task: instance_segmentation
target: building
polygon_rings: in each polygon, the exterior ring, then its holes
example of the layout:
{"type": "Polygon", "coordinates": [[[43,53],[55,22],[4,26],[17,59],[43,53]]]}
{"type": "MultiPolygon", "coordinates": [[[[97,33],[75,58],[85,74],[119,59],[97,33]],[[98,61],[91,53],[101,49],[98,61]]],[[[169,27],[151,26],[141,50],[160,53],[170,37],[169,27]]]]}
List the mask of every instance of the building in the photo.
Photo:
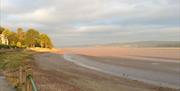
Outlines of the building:
{"type": "Polygon", "coordinates": [[[8,45],[9,43],[8,39],[6,39],[8,38],[4,36],[6,35],[0,34],[0,44],[3,44],[8,45]]]}

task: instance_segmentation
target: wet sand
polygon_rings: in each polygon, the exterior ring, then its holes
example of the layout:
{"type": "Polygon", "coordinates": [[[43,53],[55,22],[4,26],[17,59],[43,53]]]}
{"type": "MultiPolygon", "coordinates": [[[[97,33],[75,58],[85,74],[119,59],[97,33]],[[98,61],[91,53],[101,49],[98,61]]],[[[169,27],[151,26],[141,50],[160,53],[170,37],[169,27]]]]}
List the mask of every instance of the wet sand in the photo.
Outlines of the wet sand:
{"type": "Polygon", "coordinates": [[[69,61],[73,62],[78,65],[94,70],[106,73],[111,75],[128,78],[130,79],[142,81],[146,83],[148,83],[160,86],[174,88],[180,89],[179,84],[180,86],[180,62],[176,62],[172,61],[172,63],[170,60],[168,61],[169,62],[161,60],[160,62],[158,58],[156,58],[148,60],[148,58],[144,59],[136,59],[120,58],[116,58],[110,57],[112,58],[104,57],[98,57],[86,56],[74,54],[65,54],[64,58],[69,61]]]}
{"type": "Polygon", "coordinates": [[[79,65],[90,69],[99,71],[107,73],[114,75],[128,78],[137,80],[156,85],[161,86],[173,88],[180,88],[180,48],[129,48],[109,47],[91,47],[87,48],[70,48],[64,49],[65,53],[66,53],[65,58],[79,65]]]}
{"type": "Polygon", "coordinates": [[[128,56],[128,57],[132,56],[141,57],[151,57],[155,58],[154,57],[166,59],[172,59],[179,60],[180,62],[180,48],[129,48],[113,47],[89,47],[85,48],[65,48],[60,50],[63,50],[65,52],[85,55],[92,56],[100,56],[105,57],[103,56],[114,57],[123,57],[128,56]]]}
{"type": "Polygon", "coordinates": [[[126,91],[178,91],[178,89],[174,89],[165,87],[158,86],[150,84],[135,80],[131,80],[122,76],[124,76],[128,75],[127,74],[123,74],[120,76],[111,75],[117,72],[119,74],[118,70],[119,71],[124,71],[118,69],[111,72],[108,71],[112,69],[110,68],[106,68],[104,69],[108,69],[106,73],[100,70],[97,70],[97,68],[93,69],[94,62],[97,67],[99,66],[101,67],[100,69],[108,66],[104,66],[104,64],[110,66],[108,65],[112,65],[115,67],[114,65],[123,65],[121,64],[117,64],[115,59],[113,62],[108,63],[108,60],[104,61],[102,61],[100,57],[95,57],[96,60],[91,60],[94,57],[88,56],[77,55],[74,57],[70,56],[74,59],[78,58],[79,59],[83,59],[83,60],[79,60],[78,63],[82,63],[82,61],[85,60],[81,57],[85,57],[87,59],[84,61],[90,60],[89,62],[91,63],[89,67],[86,67],[87,65],[84,66],[80,64],[78,64],[68,59],[64,58],[64,54],[50,53],[39,53],[41,54],[36,54],[34,57],[34,61],[30,61],[33,62],[32,66],[34,74],[34,78],[40,91],[121,91],[119,90],[126,91]],[[100,59],[101,61],[99,65],[99,63],[100,59]]]}

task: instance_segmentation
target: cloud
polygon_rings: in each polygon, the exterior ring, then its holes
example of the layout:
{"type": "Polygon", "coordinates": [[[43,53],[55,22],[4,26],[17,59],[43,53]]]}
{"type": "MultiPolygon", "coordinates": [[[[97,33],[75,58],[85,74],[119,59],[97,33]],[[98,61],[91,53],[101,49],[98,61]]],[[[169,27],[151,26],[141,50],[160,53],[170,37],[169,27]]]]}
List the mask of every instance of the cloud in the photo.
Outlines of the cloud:
{"type": "Polygon", "coordinates": [[[53,7],[48,8],[36,9],[35,11],[27,13],[19,14],[10,15],[9,17],[12,21],[12,18],[16,23],[17,21],[21,22],[22,20],[26,22],[31,22],[29,23],[34,22],[42,22],[40,23],[46,22],[50,22],[56,20],[52,17],[55,17],[53,15],[55,11],[55,8],[53,7]]]}
{"type": "Polygon", "coordinates": [[[116,41],[125,41],[146,39],[149,40],[156,40],[157,37],[159,40],[177,40],[180,35],[177,35],[180,23],[178,20],[180,19],[180,1],[178,0],[0,0],[1,4],[0,12],[1,12],[0,16],[1,20],[1,25],[13,27],[24,26],[25,28],[30,27],[28,26],[37,28],[41,31],[49,34],[53,39],[56,44],[61,43],[58,46],[63,44],[66,45],[93,43],[102,43],[116,41]],[[150,37],[143,36],[139,36],[142,34],[146,35],[150,37]],[[156,36],[156,37],[150,36],[149,34],[156,36]]]}

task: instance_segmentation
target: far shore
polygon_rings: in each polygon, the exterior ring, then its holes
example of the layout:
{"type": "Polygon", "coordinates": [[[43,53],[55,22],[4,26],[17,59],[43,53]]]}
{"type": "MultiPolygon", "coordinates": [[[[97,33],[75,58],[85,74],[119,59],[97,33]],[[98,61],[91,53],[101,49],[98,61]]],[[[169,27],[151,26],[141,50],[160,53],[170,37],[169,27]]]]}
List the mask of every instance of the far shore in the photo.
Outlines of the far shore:
{"type": "Polygon", "coordinates": [[[175,59],[180,60],[180,48],[166,47],[154,47],[136,48],[114,47],[83,47],[81,48],[55,48],[51,49],[45,48],[30,48],[27,50],[33,50],[39,52],[49,52],[61,54],[67,53],[71,53],[84,55],[93,56],[101,56],[99,57],[103,56],[114,57],[118,57],[133,56],[156,57],[167,59],[175,59]]]}
{"type": "MultiPolygon", "coordinates": [[[[38,48],[29,48],[26,50],[32,50],[38,52],[49,52],[61,54],[68,53],[78,54],[92,56],[99,56],[101,57],[105,56],[110,57],[117,57],[134,56],[142,56],[147,57],[145,56],[151,57],[155,57],[171,59],[175,59],[180,60],[180,48],[170,47],[150,47],[140,48],[130,47],[132,48],[124,47],[85,47],[79,48],[81,47],[75,48],[54,48],[50,49],[46,48],[40,48],[36,47],[38,48]]],[[[9,51],[13,49],[0,49],[1,52],[5,51],[9,51]]]]}
{"type": "Polygon", "coordinates": [[[180,48],[129,48],[113,47],[89,47],[85,48],[64,48],[59,50],[62,51],[62,49],[64,53],[72,53],[85,55],[94,56],[105,56],[116,57],[133,56],[141,56],[156,57],[171,59],[175,59],[180,60],[180,48]]]}

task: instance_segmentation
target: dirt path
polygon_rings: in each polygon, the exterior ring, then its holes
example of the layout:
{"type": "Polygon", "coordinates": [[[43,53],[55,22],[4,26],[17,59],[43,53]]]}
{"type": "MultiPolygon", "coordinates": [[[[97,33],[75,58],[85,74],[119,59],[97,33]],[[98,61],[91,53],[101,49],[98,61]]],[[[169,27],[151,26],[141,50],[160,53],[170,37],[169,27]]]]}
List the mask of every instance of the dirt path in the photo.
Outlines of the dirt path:
{"type": "Polygon", "coordinates": [[[40,90],[41,91],[121,91],[119,90],[124,91],[179,91],[177,90],[170,89],[168,88],[164,88],[156,86],[154,86],[133,80],[128,80],[128,79],[115,76],[109,75],[108,74],[82,67],[66,60],[63,57],[63,55],[52,53],[42,53],[44,54],[39,54],[34,57],[35,59],[34,63],[32,63],[33,68],[34,72],[34,76],[37,83],[38,87],[40,90]]]}

